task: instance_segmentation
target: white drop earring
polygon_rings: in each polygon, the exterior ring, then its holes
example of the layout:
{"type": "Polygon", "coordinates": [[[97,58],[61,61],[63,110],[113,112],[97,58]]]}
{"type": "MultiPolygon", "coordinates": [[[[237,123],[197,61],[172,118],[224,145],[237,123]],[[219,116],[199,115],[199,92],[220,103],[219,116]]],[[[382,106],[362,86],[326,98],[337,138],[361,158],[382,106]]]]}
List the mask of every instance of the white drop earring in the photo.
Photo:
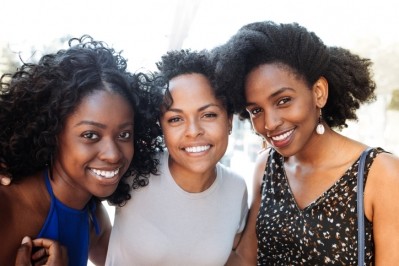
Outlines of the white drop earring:
{"type": "Polygon", "coordinates": [[[318,124],[316,128],[316,133],[320,135],[323,135],[325,131],[325,128],[322,122],[322,113],[320,108],[320,113],[318,121],[318,124]]]}

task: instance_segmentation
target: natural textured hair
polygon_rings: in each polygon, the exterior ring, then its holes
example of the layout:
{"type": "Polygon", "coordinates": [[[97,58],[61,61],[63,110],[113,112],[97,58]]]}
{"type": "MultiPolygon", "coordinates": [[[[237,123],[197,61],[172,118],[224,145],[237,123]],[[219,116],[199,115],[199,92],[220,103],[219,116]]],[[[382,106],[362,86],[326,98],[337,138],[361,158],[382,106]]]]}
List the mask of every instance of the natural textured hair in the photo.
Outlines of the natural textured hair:
{"type": "MultiPolygon", "coordinates": [[[[159,77],[163,80],[164,84],[168,84],[171,79],[180,75],[187,74],[191,74],[195,73],[204,75],[208,79],[210,83],[216,98],[221,101],[223,105],[226,109],[228,114],[233,114],[233,109],[232,105],[228,100],[225,94],[215,90],[216,85],[215,80],[215,66],[211,60],[209,51],[205,50],[199,51],[193,51],[189,49],[181,50],[170,51],[161,57],[161,61],[157,62],[156,65],[159,71],[158,73],[159,77]]],[[[166,85],[164,103],[164,108],[168,108],[173,104],[173,100],[167,86],[166,85]]]]}
{"type": "Polygon", "coordinates": [[[131,105],[134,112],[134,146],[135,152],[131,165],[119,184],[116,191],[107,199],[114,204],[122,204],[130,198],[131,187],[145,186],[148,182],[145,176],[150,173],[155,173],[158,163],[153,156],[160,145],[157,141],[160,131],[159,127],[151,115],[151,109],[140,99],[149,92],[145,89],[150,86],[146,79],[151,79],[144,74],[132,74],[126,71],[127,66],[125,58],[104,43],[93,40],[90,36],[85,35],[80,38],[69,39],[69,48],[52,54],[45,55],[36,63],[25,63],[14,73],[1,76],[0,84],[0,164],[0,174],[10,174],[15,182],[46,168],[51,162],[52,155],[57,152],[57,138],[61,131],[67,118],[73,113],[84,97],[98,90],[109,89],[123,96],[131,105]],[[131,173],[134,177],[133,184],[128,184],[127,179],[131,173]]]}
{"type": "Polygon", "coordinates": [[[259,65],[276,63],[285,67],[306,83],[310,87],[321,77],[325,77],[328,82],[329,94],[327,102],[322,111],[325,122],[331,127],[341,128],[347,127],[346,120],[357,120],[356,111],[362,103],[371,101],[375,99],[375,92],[376,85],[371,76],[371,60],[360,57],[343,48],[326,46],[317,35],[296,23],[284,24],[279,24],[269,21],[246,24],[223,45],[215,48],[212,52],[212,57],[216,65],[216,78],[217,90],[228,96],[233,103],[235,112],[245,119],[249,117],[245,109],[245,81],[248,74],[259,65]]]}

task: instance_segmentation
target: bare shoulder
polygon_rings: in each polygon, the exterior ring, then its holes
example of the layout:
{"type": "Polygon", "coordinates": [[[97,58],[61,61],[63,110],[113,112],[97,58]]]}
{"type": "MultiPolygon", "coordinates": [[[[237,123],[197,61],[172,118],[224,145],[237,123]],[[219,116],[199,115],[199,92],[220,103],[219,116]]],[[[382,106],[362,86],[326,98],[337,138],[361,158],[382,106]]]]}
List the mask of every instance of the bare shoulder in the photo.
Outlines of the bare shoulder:
{"type": "Polygon", "coordinates": [[[0,186],[0,234],[2,238],[2,242],[8,244],[3,246],[0,250],[0,265],[9,265],[13,262],[15,257],[15,253],[23,237],[18,233],[18,222],[16,219],[18,212],[19,207],[18,202],[19,197],[17,188],[16,190],[14,185],[10,185],[8,186],[0,186]]]}
{"type": "Polygon", "coordinates": [[[106,257],[110,235],[112,227],[108,213],[104,205],[98,200],[96,208],[96,212],[95,215],[96,215],[100,231],[97,235],[93,226],[91,233],[91,240],[90,244],[89,257],[91,261],[97,265],[104,265],[106,257]]]}
{"type": "Polygon", "coordinates": [[[255,162],[255,166],[254,177],[256,183],[260,184],[262,181],[263,175],[266,168],[266,164],[269,156],[270,150],[270,148],[265,148],[267,149],[264,149],[259,152],[255,162]]]}
{"type": "Polygon", "coordinates": [[[399,209],[399,160],[397,156],[386,153],[381,153],[376,156],[370,170],[369,175],[367,179],[365,191],[365,213],[368,219],[373,222],[373,228],[375,251],[375,265],[396,265],[399,258],[399,254],[396,252],[399,248],[399,221],[398,217],[399,209]]]}
{"type": "Polygon", "coordinates": [[[16,206],[18,202],[19,195],[18,194],[18,190],[15,189],[15,185],[11,185],[7,186],[0,186],[0,221],[1,227],[0,225],[0,230],[4,229],[4,224],[11,220],[13,211],[12,211],[16,206]]]}
{"type": "Polygon", "coordinates": [[[399,182],[399,157],[389,153],[382,152],[376,156],[370,170],[369,176],[372,180],[389,184],[390,182],[395,183],[399,182]]]}
{"type": "Polygon", "coordinates": [[[399,206],[397,203],[399,200],[399,158],[395,155],[383,152],[377,155],[373,163],[370,168],[366,184],[365,191],[366,215],[371,221],[373,216],[375,216],[377,210],[397,208],[399,211],[399,206]]]}

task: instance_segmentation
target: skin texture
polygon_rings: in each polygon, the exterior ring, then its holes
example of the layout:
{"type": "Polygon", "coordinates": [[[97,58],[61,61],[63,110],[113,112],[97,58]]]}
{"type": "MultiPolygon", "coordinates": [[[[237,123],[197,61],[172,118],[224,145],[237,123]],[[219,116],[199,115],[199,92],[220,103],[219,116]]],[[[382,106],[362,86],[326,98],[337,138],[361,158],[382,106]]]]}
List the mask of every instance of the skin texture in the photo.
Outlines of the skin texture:
{"type": "MultiPolygon", "coordinates": [[[[173,178],[180,187],[186,191],[191,193],[202,192],[211,186],[216,177],[216,165],[225,154],[228,144],[228,139],[229,133],[232,128],[232,115],[229,115],[220,100],[215,97],[213,90],[209,81],[204,75],[197,73],[179,75],[171,79],[169,83],[169,90],[174,103],[166,110],[161,115],[160,122],[164,135],[164,141],[169,153],[169,168],[173,178]]],[[[234,239],[233,248],[238,244],[241,234],[237,234],[234,239]]]]}
{"type": "MultiPolygon", "coordinates": [[[[245,89],[248,110],[255,131],[260,134],[281,154],[286,157],[284,167],[292,193],[299,208],[303,209],[316,199],[340,178],[343,172],[351,166],[365,148],[365,145],[341,135],[332,130],[326,125],[326,132],[322,135],[318,135],[315,131],[319,109],[323,107],[328,97],[328,82],[322,77],[309,88],[304,81],[299,78],[286,66],[279,64],[263,64],[249,72],[246,80],[245,89]]],[[[399,205],[397,204],[399,192],[399,159],[391,154],[382,153],[376,157],[369,173],[364,193],[365,211],[366,218],[373,223],[375,250],[375,265],[395,265],[399,259],[399,255],[394,251],[399,249],[399,205]]],[[[256,265],[257,243],[255,227],[257,214],[261,200],[261,185],[268,154],[266,150],[259,155],[254,174],[253,200],[246,228],[236,251],[232,253],[227,265],[256,265]]]]}
{"type": "Polygon", "coordinates": [[[66,121],[65,128],[59,137],[59,151],[54,164],[53,175],[57,177],[52,184],[59,200],[74,208],[79,209],[84,208],[81,204],[87,202],[92,196],[103,197],[112,194],[124,172],[126,172],[134,153],[133,148],[133,122],[132,115],[133,111],[130,106],[121,95],[106,91],[98,91],[88,96],[70,117],[66,121]],[[103,178],[92,170],[118,172],[111,178],[103,178]]]}
{"type": "Polygon", "coordinates": [[[189,192],[200,192],[206,190],[213,182],[216,176],[215,167],[224,154],[227,148],[229,131],[231,131],[232,117],[228,116],[227,112],[220,101],[216,99],[208,79],[204,75],[198,74],[184,74],[171,79],[169,89],[174,102],[171,107],[163,112],[160,121],[164,136],[165,143],[170,154],[169,161],[170,170],[175,181],[185,190],[189,192]]]}
{"type": "MultiPolygon", "coordinates": [[[[103,197],[110,195],[115,189],[121,177],[128,167],[134,154],[133,141],[133,111],[131,105],[121,95],[107,90],[96,90],[91,94],[85,96],[75,110],[66,120],[64,129],[59,135],[59,148],[53,162],[51,182],[55,196],[66,205],[72,208],[81,209],[88,203],[92,196],[103,197]],[[108,171],[120,170],[114,177],[105,178],[93,172],[93,169],[108,171]]],[[[17,251],[24,236],[34,236],[38,234],[47,216],[50,206],[50,197],[45,186],[43,172],[39,172],[35,175],[27,178],[20,182],[11,184],[7,187],[0,187],[0,233],[4,242],[8,244],[1,249],[0,265],[13,265],[17,251]],[[13,200],[16,196],[19,200],[13,200]]],[[[97,208],[96,213],[101,230],[100,235],[95,235],[93,227],[91,234],[90,258],[96,263],[102,264],[105,260],[107,244],[111,227],[108,215],[101,203],[97,201],[97,208]]],[[[41,242],[48,255],[49,247],[45,242],[41,242]]]]}
{"type": "Polygon", "coordinates": [[[44,248],[33,254],[32,257],[35,260],[43,257],[43,261],[38,261],[35,265],[60,266],[67,266],[68,264],[67,252],[65,248],[59,245],[57,241],[53,241],[48,239],[39,238],[32,241],[29,237],[24,237],[20,246],[17,252],[17,258],[16,256],[15,266],[31,266],[31,255],[33,247],[44,247],[44,248]]]}
{"type": "Polygon", "coordinates": [[[324,80],[317,81],[323,86],[316,86],[311,90],[293,74],[286,71],[277,65],[262,65],[251,72],[248,76],[246,86],[247,111],[250,115],[251,121],[255,131],[259,134],[266,137],[266,140],[278,150],[278,152],[285,156],[289,156],[304,147],[309,138],[314,135],[314,128],[317,126],[320,109],[324,106],[327,94],[325,84],[321,84],[324,80]],[[297,145],[290,145],[292,143],[297,145]]]}

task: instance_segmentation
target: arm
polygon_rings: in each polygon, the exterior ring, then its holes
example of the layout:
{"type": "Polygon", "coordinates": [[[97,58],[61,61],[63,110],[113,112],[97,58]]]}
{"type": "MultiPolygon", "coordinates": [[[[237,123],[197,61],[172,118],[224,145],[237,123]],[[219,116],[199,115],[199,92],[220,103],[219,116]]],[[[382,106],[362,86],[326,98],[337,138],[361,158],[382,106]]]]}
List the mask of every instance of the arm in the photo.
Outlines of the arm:
{"type": "Polygon", "coordinates": [[[236,250],[233,250],[226,265],[233,266],[237,265],[241,266],[246,265],[256,265],[257,261],[257,245],[256,226],[256,222],[258,211],[260,206],[261,198],[261,186],[266,163],[268,154],[268,150],[265,150],[260,153],[255,166],[253,188],[252,200],[248,217],[247,223],[237,247],[236,250]]]}
{"type": "Polygon", "coordinates": [[[89,257],[90,261],[97,265],[104,265],[105,263],[108,248],[108,244],[112,227],[109,216],[104,206],[101,202],[97,202],[96,215],[100,228],[100,232],[97,236],[93,227],[91,231],[91,239],[89,253],[89,257]]]}
{"type": "Polygon", "coordinates": [[[368,219],[373,222],[373,227],[375,250],[375,265],[397,265],[399,258],[399,229],[399,159],[393,155],[382,153],[376,157],[370,170],[368,179],[366,183],[365,194],[365,213],[368,219]]]}

